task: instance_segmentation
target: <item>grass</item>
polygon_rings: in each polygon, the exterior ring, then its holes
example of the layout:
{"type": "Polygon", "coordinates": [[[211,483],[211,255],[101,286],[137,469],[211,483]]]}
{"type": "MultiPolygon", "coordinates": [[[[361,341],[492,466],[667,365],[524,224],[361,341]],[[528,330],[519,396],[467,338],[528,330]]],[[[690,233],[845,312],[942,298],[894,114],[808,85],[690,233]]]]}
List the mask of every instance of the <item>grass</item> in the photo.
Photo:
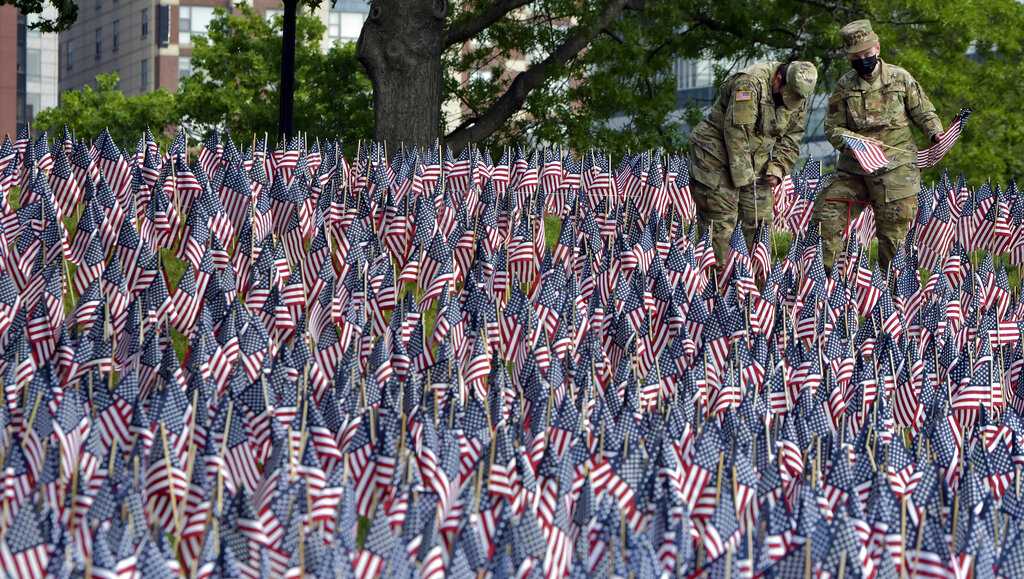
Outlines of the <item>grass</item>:
{"type": "Polygon", "coordinates": [[[356,544],[358,548],[362,548],[364,546],[366,538],[370,529],[370,519],[367,517],[359,517],[356,532],[356,544]]]}
{"type": "MultiPolygon", "coordinates": [[[[170,291],[177,286],[186,269],[186,263],[175,256],[173,250],[164,248],[160,250],[160,259],[166,276],[170,291]]],[[[188,337],[172,327],[171,332],[172,345],[179,360],[184,360],[185,354],[188,348],[188,337]]]]}
{"type": "Polygon", "coordinates": [[[162,263],[163,269],[166,274],[168,285],[173,288],[177,286],[186,269],[186,262],[176,257],[173,251],[165,248],[160,250],[160,259],[162,263]]]}
{"type": "Polygon", "coordinates": [[[553,250],[558,241],[562,225],[562,219],[552,216],[548,216],[544,218],[545,222],[545,241],[547,248],[553,250]]]}
{"type": "MultiPolygon", "coordinates": [[[[777,232],[773,234],[772,243],[772,253],[773,259],[783,260],[789,252],[792,241],[792,236],[787,232],[777,232]]],[[[877,263],[878,249],[877,240],[872,240],[868,250],[868,258],[871,263],[877,263]]]]}

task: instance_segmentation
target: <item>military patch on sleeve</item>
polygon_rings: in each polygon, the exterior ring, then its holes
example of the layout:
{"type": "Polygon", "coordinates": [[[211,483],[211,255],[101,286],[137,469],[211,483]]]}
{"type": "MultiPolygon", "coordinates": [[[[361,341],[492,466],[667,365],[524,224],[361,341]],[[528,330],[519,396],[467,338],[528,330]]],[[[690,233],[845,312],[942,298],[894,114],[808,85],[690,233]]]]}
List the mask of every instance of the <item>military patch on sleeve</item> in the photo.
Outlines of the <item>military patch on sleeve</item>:
{"type": "Polygon", "coordinates": [[[735,101],[740,102],[749,101],[753,99],[753,95],[752,91],[748,90],[737,90],[735,93],[735,101]]]}

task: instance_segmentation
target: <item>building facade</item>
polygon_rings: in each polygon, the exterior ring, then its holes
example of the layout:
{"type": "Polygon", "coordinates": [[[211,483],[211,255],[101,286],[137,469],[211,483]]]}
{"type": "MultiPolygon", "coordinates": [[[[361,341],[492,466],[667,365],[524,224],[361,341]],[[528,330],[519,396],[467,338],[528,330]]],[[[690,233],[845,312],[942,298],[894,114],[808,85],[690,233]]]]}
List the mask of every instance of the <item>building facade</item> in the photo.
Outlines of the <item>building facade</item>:
{"type": "MultiPolygon", "coordinates": [[[[213,18],[215,7],[230,8],[231,0],[83,0],[79,5],[79,17],[75,24],[60,36],[60,91],[74,90],[93,83],[96,75],[115,72],[119,75],[121,90],[129,96],[162,88],[172,91],[176,90],[180,79],[191,74],[191,56],[193,39],[204,34],[213,18]]],[[[323,42],[326,50],[332,43],[356,40],[369,10],[368,0],[339,0],[332,6],[328,3],[322,4],[317,13],[327,28],[323,42]]],[[[269,17],[283,13],[283,4],[278,0],[252,0],[255,10],[269,17]]]]}
{"type": "MultiPolygon", "coordinates": [[[[30,27],[36,16],[25,17],[13,6],[0,6],[0,134],[15,135],[19,129],[29,126],[37,113],[44,108],[56,106],[58,99],[58,40],[56,34],[44,34],[30,27]]],[[[47,6],[48,12],[52,12],[52,7],[47,6]]]]}

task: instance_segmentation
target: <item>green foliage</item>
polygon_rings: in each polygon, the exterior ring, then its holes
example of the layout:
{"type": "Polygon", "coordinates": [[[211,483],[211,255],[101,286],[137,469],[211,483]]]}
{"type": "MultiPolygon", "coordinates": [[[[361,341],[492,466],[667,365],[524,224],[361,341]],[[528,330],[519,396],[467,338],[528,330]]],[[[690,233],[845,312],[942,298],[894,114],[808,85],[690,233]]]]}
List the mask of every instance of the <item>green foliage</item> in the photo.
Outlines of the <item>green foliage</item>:
{"type": "Polygon", "coordinates": [[[162,89],[136,96],[126,96],[118,87],[118,74],[113,73],[96,76],[96,87],[88,85],[79,90],[64,92],[61,96],[61,106],[41,111],[33,122],[33,127],[55,133],[66,125],[77,135],[93,139],[106,127],[117,143],[134,145],[144,128],[150,128],[155,134],[163,133],[166,128],[177,122],[174,94],[162,89]]]}
{"type": "MultiPolygon", "coordinates": [[[[494,147],[525,141],[565,144],[580,152],[596,147],[616,155],[644,148],[685,149],[688,130],[702,116],[695,106],[679,112],[673,64],[678,57],[708,59],[720,63],[714,73],[718,80],[750,60],[800,58],[818,63],[820,91],[828,93],[849,66],[839,40],[839,27],[853,19],[870,18],[881,38],[883,59],[907,68],[922,84],[937,107],[942,121],[947,124],[963,104],[976,107],[963,140],[943,164],[976,180],[990,178],[1003,182],[1024,168],[1024,159],[1007,153],[1024,135],[1024,114],[1012,96],[1024,86],[1024,6],[1014,0],[765,0],[644,0],[642,11],[630,10],[600,34],[569,65],[555,69],[545,87],[530,93],[522,110],[487,140],[494,147]]],[[[456,121],[477,115],[500,95],[516,72],[495,69],[501,59],[535,55],[534,61],[553,51],[577,24],[590,22],[606,3],[602,0],[535,0],[525,9],[505,17],[476,37],[471,49],[452,48],[444,55],[447,73],[446,98],[455,98],[466,109],[456,121]],[[494,81],[478,78],[461,82],[463,72],[490,71],[494,81]]],[[[487,8],[489,1],[465,2],[451,10],[451,21],[465,20],[487,8]]]]}
{"type": "Polygon", "coordinates": [[[29,20],[29,27],[44,32],[57,32],[66,30],[77,20],[78,8],[77,0],[49,0],[45,2],[41,0],[0,0],[0,5],[14,5],[22,14],[35,16],[34,20],[29,20]],[[42,13],[47,3],[57,10],[56,16],[43,18],[42,13]]]}
{"type": "MultiPolygon", "coordinates": [[[[226,128],[233,134],[267,133],[272,136],[277,134],[282,17],[267,20],[248,5],[239,4],[231,14],[218,8],[205,37],[195,37],[192,55],[193,74],[182,81],[178,96],[178,105],[191,132],[203,132],[218,126],[226,128]]],[[[350,143],[370,136],[373,121],[371,85],[356,58],[354,44],[334,45],[325,53],[320,50],[325,27],[314,15],[300,13],[297,18],[296,39],[296,79],[294,128],[298,131],[326,137],[340,136],[350,143]]]]}
{"type": "MultiPolygon", "coordinates": [[[[1024,135],[1024,112],[1013,97],[1024,86],[1024,5],[1014,0],[698,0],[643,0],[597,34],[573,59],[550,68],[543,86],[529,93],[521,110],[483,143],[494,148],[512,143],[563,144],[579,152],[598,147],[616,156],[643,148],[685,149],[689,127],[700,119],[705,101],[697,101],[680,111],[673,64],[679,57],[716,61],[715,76],[718,80],[750,60],[802,58],[819,64],[820,90],[827,93],[849,68],[839,42],[839,28],[851,19],[870,18],[881,38],[883,59],[907,68],[925,87],[946,124],[963,104],[976,108],[962,141],[942,165],[977,182],[988,177],[1002,184],[1024,169],[1024,158],[1009,154],[1024,135]]],[[[66,123],[82,135],[93,135],[108,126],[117,140],[133,144],[141,127],[157,129],[180,120],[194,135],[221,126],[236,134],[277,133],[281,18],[269,21],[244,4],[218,13],[205,38],[195,37],[192,58],[194,76],[184,80],[176,99],[164,92],[125,98],[107,76],[95,86],[62,95],[62,106],[39,114],[35,126],[53,130],[66,123]]],[[[535,0],[490,24],[469,43],[453,45],[444,52],[444,98],[459,103],[459,111],[446,110],[447,121],[466,122],[487,110],[506,90],[519,71],[555,52],[569,35],[595,21],[608,0],[535,0]]],[[[372,89],[351,44],[320,51],[324,28],[319,19],[300,9],[297,25],[295,129],[321,136],[342,136],[349,145],[372,134],[372,89]]],[[[448,26],[473,20],[494,5],[485,0],[448,1],[448,26]]],[[[17,0],[16,4],[33,13],[34,0],[17,0]]],[[[925,174],[926,183],[937,178],[935,169],[925,174]]]]}
{"type": "MultiPolygon", "coordinates": [[[[40,112],[33,124],[35,128],[56,132],[66,125],[80,136],[93,138],[107,127],[118,144],[133,147],[143,129],[147,127],[166,141],[171,133],[165,129],[182,124],[193,136],[200,137],[214,128],[228,129],[234,135],[268,134],[272,137],[277,134],[282,20],[279,16],[268,22],[248,5],[240,4],[231,13],[219,8],[206,37],[194,36],[192,59],[193,75],[183,80],[177,93],[160,90],[136,96],[127,96],[119,90],[117,74],[98,75],[95,85],[62,94],[60,106],[40,112]]],[[[297,19],[296,52],[295,130],[323,137],[341,137],[354,150],[357,140],[368,138],[372,132],[373,117],[371,85],[356,57],[354,44],[335,44],[325,51],[320,50],[325,27],[314,15],[300,14],[297,19]]]]}
{"type": "MultiPolygon", "coordinates": [[[[923,85],[936,105],[944,126],[963,105],[973,106],[974,110],[961,141],[947,156],[942,165],[955,174],[962,171],[975,186],[986,179],[1005,184],[1011,177],[1024,173],[1024,159],[1011,153],[1024,136],[1024,112],[1010,95],[1018,94],[1024,85],[1024,6],[1011,0],[976,0],[963,3],[949,3],[936,0],[916,0],[917,18],[928,21],[924,25],[882,30],[882,57],[908,68],[923,85]]],[[[934,169],[924,174],[925,182],[938,179],[940,169],[934,169]]]]}
{"type": "MultiPolygon", "coordinates": [[[[831,59],[837,45],[838,17],[828,0],[719,1],[715,0],[644,0],[641,10],[627,9],[620,18],[600,32],[574,60],[553,70],[548,85],[529,94],[521,115],[516,115],[490,139],[495,146],[529,137],[532,141],[568,144],[578,151],[597,147],[616,155],[641,148],[660,147],[676,151],[686,146],[686,124],[700,118],[699,111],[691,110],[679,115],[673,63],[680,57],[722,59],[724,64],[771,55],[782,58],[798,52],[831,59]]],[[[495,56],[519,58],[526,53],[534,62],[555,51],[573,31],[594,21],[608,3],[602,0],[536,0],[526,9],[500,20],[475,38],[472,50],[450,49],[445,58],[450,76],[446,85],[448,95],[459,100],[473,115],[487,107],[501,89],[483,81],[457,82],[457,72],[484,70],[494,67],[495,56]]],[[[453,20],[465,19],[485,8],[489,2],[465,2],[450,15],[453,20]]]]}

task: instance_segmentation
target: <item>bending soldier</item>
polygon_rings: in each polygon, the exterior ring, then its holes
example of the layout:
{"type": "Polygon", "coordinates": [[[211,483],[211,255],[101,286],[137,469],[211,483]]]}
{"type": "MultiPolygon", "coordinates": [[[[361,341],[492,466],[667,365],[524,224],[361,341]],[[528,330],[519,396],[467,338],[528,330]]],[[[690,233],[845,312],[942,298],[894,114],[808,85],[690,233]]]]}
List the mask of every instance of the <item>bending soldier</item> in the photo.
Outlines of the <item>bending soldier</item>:
{"type": "Polygon", "coordinates": [[[707,116],[693,131],[690,144],[691,192],[705,225],[711,224],[715,256],[720,266],[724,263],[737,219],[741,222],[749,250],[758,224],[772,218],[772,191],[791,170],[798,155],[806,124],[808,107],[807,100],[814,92],[817,76],[816,68],[809,62],[796,61],[787,64],[775,62],[756,64],[732,76],[721,86],[718,97],[707,116]]]}

